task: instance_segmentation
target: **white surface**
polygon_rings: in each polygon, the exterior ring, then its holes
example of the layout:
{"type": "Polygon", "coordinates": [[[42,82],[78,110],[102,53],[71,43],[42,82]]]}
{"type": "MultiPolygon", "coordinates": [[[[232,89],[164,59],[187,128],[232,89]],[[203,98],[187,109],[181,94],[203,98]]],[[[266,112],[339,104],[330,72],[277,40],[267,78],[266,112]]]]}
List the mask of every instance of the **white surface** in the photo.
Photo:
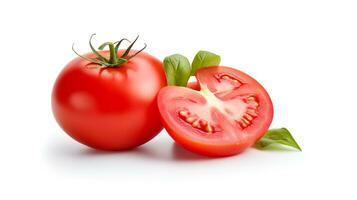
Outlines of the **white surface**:
{"type": "Polygon", "coordinates": [[[24,1],[1,1],[0,6],[1,33],[0,42],[1,67],[0,78],[0,199],[148,199],[311,199],[356,199],[356,133],[357,37],[357,7],[355,1],[323,1],[311,0],[289,1],[192,1],[73,1],[69,3],[61,1],[24,1]],[[93,32],[97,33],[96,43],[123,37],[133,38],[138,34],[142,35],[139,43],[148,42],[147,51],[161,59],[170,54],[181,53],[191,57],[201,48],[221,54],[222,64],[238,68],[252,75],[264,85],[271,95],[275,106],[275,116],[272,127],[287,126],[303,149],[302,153],[291,151],[260,151],[252,148],[237,156],[219,159],[206,159],[187,152],[175,146],[164,130],[156,139],[134,151],[117,153],[103,153],[90,150],[70,139],[58,126],[53,119],[50,107],[50,94],[54,80],[64,65],[76,55],[70,50],[72,42],[76,40],[77,48],[83,52],[88,51],[87,40],[93,32]]]}

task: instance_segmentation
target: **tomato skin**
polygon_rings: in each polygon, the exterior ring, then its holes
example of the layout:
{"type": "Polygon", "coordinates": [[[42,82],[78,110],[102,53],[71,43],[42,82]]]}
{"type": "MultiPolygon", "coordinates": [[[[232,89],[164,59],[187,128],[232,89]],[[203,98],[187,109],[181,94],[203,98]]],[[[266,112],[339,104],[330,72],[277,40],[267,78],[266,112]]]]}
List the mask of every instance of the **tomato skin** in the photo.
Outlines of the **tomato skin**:
{"type": "Polygon", "coordinates": [[[238,70],[231,68],[219,66],[205,68],[198,70],[196,75],[198,83],[189,83],[188,88],[172,86],[167,86],[160,90],[158,97],[158,103],[162,121],[166,130],[176,142],[188,150],[206,156],[230,156],[241,152],[252,145],[263,136],[268,129],[272,121],[273,115],[273,106],[270,98],[267,92],[258,82],[248,75],[238,70]],[[178,114],[180,111],[185,110],[191,113],[190,117],[196,117],[196,119],[205,120],[213,124],[218,124],[225,128],[209,134],[199,128],[194,128],[192,122],[187,121],[178,114]],[[239,123],[242,116],[246,115],[252,104],[246,99],[252,95],[258,100],[257,116],[252,119],[249,126],[245,127],[240,127],[239,123]],[[218,75],[229,75],[231,79],[217,79],[218,75]],[[212,110],[218,110],[219,115],[213,114],[212,110]],[[239,82],[232,82],[235,78],[239,82]],[[220,107],[222,109],[215,109],[220,107]]]}
{"type": "MultiPolygon", "coordinates": [[[[76,58],[69,63],[62,71],[58,77],[54,85],[52,95],[52,108],[55,118],[61,127],[66,133],[79,142],[95,149],[108,150],[121,150],[133,148],[147,142],[159,133],[162,128],[156,101],[158,91],[167,84],[162,64],[159,60],[148,54],[141,52],[126,63],[114,68],[96,68],[87,61],[81,58],[76,58]]],[[[92,52],[85,56],[92,58],[96,57],[92,52]]],[[[102,55],[107,55],[108,51],[102,51],[102,55]]],[[[122,54],[124,50],[119,50],[118,55],[122,54]]]]}
{"type": "Polygon", "coordinates": [[[187,87],[193,89],[194,90],[198,90],[199,91],[200,90],[200,86],[198,82],[189,82],[187,85],[187,87]]]}

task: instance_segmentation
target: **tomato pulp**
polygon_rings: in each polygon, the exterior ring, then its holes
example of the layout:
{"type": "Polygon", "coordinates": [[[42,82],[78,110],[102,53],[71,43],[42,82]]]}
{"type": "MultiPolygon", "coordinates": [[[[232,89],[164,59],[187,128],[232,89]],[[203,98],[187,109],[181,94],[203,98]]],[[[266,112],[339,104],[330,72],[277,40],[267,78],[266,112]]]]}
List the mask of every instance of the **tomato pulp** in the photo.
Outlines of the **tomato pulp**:
{"type": "MultiPolygon", "coordinates": [[[[90,64],[90,62],[81,58],[77,58],[70,62],[59,75],[54,86],[52,96],[52,107],[55,118],[65,132],[66,132],[77,141],[93,148],[105,150],[116,150],[129,149],[142,144],[148,141],[160,132],[162,126],[156,101],[158,91],[167,84],[162,64],[159,60],[148,54],[142,52],[137,55],[125,63],[117,67],[98,68],[98,65],[90,64]]],[[[90,53],[84,56],[91,58],[97,57],[94,53],[90,53]]],[[[108,56],[108,51],[101,51],[101,55],[108,56]]],[[[119,50],[118,55],[122,55],[125,50],[119,50]]],[[[129,53],[135,53],[134,50],[129,53]]]]}
{"type": "Polygon", "coordinates": [[[270,97],[264,88],[254,79],[241,71],[232,68],[219,66],[203,68],[197,71],[196,77],[199,85],[189,84],[191,88],[172,86],[168,86],[160,90],[158,97],[158,104],[163,125],[174,140],[188,150],[201,154],[211,156],[227,156],[239,153],[256,142],[268,129],[273,117],[273,106],[270,97]]]}

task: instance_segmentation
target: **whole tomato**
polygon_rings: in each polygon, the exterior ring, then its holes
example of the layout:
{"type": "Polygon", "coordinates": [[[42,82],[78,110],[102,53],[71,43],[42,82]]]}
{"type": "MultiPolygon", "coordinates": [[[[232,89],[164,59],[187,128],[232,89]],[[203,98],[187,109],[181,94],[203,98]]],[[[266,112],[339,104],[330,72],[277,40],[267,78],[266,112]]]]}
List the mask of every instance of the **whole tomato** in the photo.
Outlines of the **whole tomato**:
{"type": "Polygon", "coordinates": [[[52,108],[55,118],[61,127],[66,133],[79,142],[93,148],[105,150],[118,150],[129,149],[145,143],[158,134],[162,128],[158,107],[156,101],[158,91],[167,84],[162,64],[159,60],[141,50],[137,51],[131,49],[136,40],[125,50],[118,50],[119,46],[122,41],[114,43],[108,42],[99,47],[100,50],[96,51],[90,42],[93,52],[77,57],[68,64],[59,75],[54,85],[52,95],[52,108]],[[109,46],[109,51],[102,51],[105,46],[109,46]]]}

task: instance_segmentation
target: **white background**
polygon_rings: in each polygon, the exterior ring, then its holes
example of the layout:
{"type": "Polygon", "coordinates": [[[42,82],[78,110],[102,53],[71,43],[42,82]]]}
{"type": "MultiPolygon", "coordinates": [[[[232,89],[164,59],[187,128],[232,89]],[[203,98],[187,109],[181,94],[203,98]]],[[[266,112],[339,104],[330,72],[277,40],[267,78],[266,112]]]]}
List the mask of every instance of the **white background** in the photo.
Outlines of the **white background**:
{"type": "Polygon", "coordinates": [[[20,1],[14,0],[0,2],[0,59],[0,199],[181,199],[350,199],[356,199],[356,156],[357,48],[357,1],[302,0],[296,1],[281,0],[263,1],[192,1],[88,1],[20,1]],[[148,44],[147,52],[161,59],[173,53],[185,54],[191,59],[198,50],[205,49],[221,55],[223,64],[243,70],[261,82],[269,92],[275,106],[275,116],[272,127],[284,126],[290,129],[304,151],[261,151],[252,148],[237,156],[217,159],[209,159],[194,155],[175,145],[165,131],[145,145],[133,151],[113,153],[97,152],[75,142],[62,131],[56,123],[51,113],[50,96],[54,80],[65,64],[75,57],[70,47],[75,40],[80,52],[90,51],[87,42],[91,33],[97,33],[96,44],[109,40],[116,40],[122,37],[134,38],[138,33],[141,37],[137,45],[148,44]]]}

